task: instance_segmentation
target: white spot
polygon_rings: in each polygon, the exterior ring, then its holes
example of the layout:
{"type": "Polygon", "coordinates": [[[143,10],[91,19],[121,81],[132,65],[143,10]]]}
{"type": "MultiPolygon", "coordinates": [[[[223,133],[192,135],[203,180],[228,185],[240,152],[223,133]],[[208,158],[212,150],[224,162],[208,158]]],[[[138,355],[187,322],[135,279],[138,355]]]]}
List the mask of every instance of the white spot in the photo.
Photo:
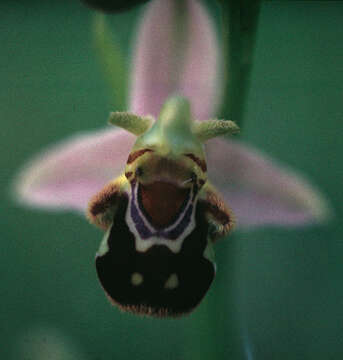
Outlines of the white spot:
{"type": "Polygon", "coordinates": [[[164,286],[167,289],[174,289],[178,287],[179,283],[178,279],[177,274],[174,273],[170,275],[170,276],[167,280],[164,286]]]}
{"type": "Polygon", "coordinates": [[[131,276],[131,281],[132,285],[137,286],[141,285],[143,282],[143,278],[142,274],[138,273],[139,272],[134,272],[131,276]]]}

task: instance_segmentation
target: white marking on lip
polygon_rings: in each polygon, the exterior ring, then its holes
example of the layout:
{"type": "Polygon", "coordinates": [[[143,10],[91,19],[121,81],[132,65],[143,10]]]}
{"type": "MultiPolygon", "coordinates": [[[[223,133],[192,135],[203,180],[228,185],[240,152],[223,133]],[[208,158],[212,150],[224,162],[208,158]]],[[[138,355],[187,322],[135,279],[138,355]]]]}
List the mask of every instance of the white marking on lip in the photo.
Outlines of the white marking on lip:
{"type": "Polygon", "coordinates": [[[179,283],[179,281],[176,273],[172,273],[164,285],[164,288],[172,290],[178,287],[179,283]]]}
{"type": "Polygon", "coordinates": [[[143,275],[137,272],[133,272],[135,273],[132,273],[131,277],[131,281],[132,285],[137,286],[141,285],[143,282],[143,275]]]}

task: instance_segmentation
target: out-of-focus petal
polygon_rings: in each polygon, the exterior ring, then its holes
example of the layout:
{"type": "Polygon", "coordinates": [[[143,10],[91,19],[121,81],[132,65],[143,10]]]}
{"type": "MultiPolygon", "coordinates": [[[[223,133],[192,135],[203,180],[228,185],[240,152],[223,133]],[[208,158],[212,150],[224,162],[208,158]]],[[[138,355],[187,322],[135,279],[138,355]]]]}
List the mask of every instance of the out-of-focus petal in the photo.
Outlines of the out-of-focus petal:
{"type": "Polygon", "coordinates": [[[319,222],[325,220],[329,214],[329,208],[324,198],[312,185],[299,175],[275,163],[271,159],[252,148],[235,142],[229,142],[222,139],[213,139],[207,143],[207,155],[209,178],[223,196],[226,202],[233,210],[237,219],[237,226],[242,227],[267,225],[290,226],[319,222]]]}
{"type": "Polygon", "coordinates": [[[69,334],[63,333],[58,330],[54,327],[50,325],[37,324],[28,328],[17,336],[15,338],[13,342],[13,358],[16,359],[39,360],[84,360],[89,358],[73,340],[69,334]]]}
{"type": "Polygon", "coordinates": [[[194,0],[177,1],[173,0],[155,0],[150,3],[144,16],[138,32],[134,54],[134,59],[131,82],[130,110],[136,114],[158,116],[161,108],[167,97],[174,93],[185,96],[190,100],[194,117],[200,120],[207,119],[213,115],[220,100],[220,91],[219,76],[220,72],[219,51],[216,35],[210,19],[206,11],[198,1],[194,0]]]}
{"type": "Polygon", "coordinates": [[[105,130],[81,133],[74,136],[69,139],[54,146],[37,156],[21,171],[16,181],[14,190],[16,198],[22,203],[33,206],[55,209],[64,209],[68,208],[80,210],[84,210],[90,198],[97,192],[109,181],[120,174],[123,170],[130,150],[135,140],[134,136],[123,130],[106,129],[105,130]]]}

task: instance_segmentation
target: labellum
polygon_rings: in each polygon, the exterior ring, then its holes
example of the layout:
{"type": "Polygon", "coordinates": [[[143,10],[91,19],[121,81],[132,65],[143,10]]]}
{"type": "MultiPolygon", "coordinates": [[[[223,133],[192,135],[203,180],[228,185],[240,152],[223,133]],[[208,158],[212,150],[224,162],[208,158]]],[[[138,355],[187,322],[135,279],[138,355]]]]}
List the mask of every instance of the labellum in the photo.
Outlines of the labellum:
{"type": "Polygon", "coordinates": [[[207,179],[203,142],[218,135],[237,132],[238,128],[232,121],[210,120],[199,123],[192,120],[188,100],[180,97],[171,97],[165,104],[157,121],[148,117],[141,117],[128,113],[111,113],[110,122],[136,135],[137,139],[129,156],[123,174],[111,182],[90,201],[88,215],[91,222],[105,230],[106,233],[96,257],[96,267],[100,282],[110,300],[124,310],[140,314],[156,316],[179,316],[192,311],[200,302],[208,290],[215,275],[215,266],[212,245],[217,238],[227,235],[234,223],[232,212],[223,202],[207,179]]]}

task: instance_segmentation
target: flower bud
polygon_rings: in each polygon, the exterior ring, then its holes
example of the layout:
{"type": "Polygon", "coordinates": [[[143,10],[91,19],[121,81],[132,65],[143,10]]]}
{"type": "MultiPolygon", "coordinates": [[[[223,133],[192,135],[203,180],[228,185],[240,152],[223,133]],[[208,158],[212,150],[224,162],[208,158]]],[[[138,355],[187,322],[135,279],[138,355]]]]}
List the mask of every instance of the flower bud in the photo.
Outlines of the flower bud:
{"type": "Polygon", "coordinates": [[[104,12],[108,12],[112,13],[125,11],[128,10],[133,7],[142,3],[146,2],[148,0],[82,0],[82,3],[83,2],[89,6],[97,10],[100,10],[104,12]]]}

